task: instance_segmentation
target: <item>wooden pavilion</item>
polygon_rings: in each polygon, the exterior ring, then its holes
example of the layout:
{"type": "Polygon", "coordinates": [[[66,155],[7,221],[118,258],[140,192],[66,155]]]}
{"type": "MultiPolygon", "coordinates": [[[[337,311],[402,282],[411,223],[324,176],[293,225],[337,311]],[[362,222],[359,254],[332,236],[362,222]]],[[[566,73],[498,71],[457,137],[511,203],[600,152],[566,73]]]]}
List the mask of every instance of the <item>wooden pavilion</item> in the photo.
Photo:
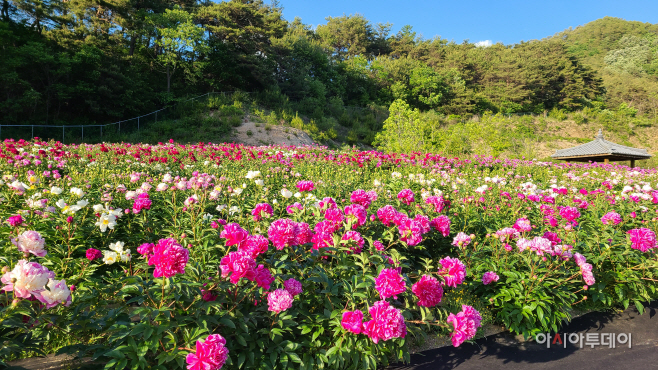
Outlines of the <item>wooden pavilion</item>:
{"type": "Polygon", "coordinates": [[[630,167],[635,168],[635,160],[641,160],[648,159],[652,157],[645,149],[639,149],[621,145],[605,140],[600,129],[594,140],[588,143],[577,146],[572,148],[557,150],[555,154],[551,156],[552,158],[569,162],[603,162],[607,164],[611,161],[630,161],[630,167]]]}

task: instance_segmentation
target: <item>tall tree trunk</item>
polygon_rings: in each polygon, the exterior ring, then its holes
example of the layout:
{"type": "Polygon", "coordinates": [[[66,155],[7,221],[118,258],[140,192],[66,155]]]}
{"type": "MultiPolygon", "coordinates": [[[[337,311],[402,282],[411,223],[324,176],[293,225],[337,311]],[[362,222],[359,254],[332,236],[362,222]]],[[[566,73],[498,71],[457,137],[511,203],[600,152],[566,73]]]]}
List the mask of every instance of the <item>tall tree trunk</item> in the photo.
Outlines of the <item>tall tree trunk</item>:
{"type": "Polygon", "coordinates": [[[138,37],[134,34],[132,35],[131,36],[129,52],[129,56],[133,56],[135,48],[136,42],[136,38],[138,37]]]}
{"type": "Polygon", "coordinates": [[[171,78],[170,67],[168,63],[167,68],[167,73],[166,71],[167,77],[167,93],[170,93],[170,80],[171,78]]]}
{"type": "Polygon", "coordinates": [[[9,4],[7,0],[3,0],[1,13],[3,21],[9,21],[9,16],[8,12],[9,4]]]}

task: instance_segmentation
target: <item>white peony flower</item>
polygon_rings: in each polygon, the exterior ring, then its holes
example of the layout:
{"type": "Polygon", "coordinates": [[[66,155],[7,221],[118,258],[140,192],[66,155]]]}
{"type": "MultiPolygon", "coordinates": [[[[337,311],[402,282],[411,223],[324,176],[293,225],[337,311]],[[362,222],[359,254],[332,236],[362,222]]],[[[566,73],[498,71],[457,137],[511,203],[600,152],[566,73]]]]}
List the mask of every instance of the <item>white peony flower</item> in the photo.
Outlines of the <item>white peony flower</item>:
{"type": "Polygon", "coordinates": [[[288,198],[292,197],[293,193],[285,188],[281,190],[281,192],[282,196],[288,199],[288,198]]]}
{"type": "Polygon", "coordinates": [[[116,252],[112,251],[103,251],[104,255],[103,260],[104,263],[109,265],[113,264],[118,261],[119,256],[116,252]]]}
{"type": "Polygon", "coordinates": [[[122,253],[124,249],[123,248],[125,244],[124,242],[118,241],[119,242],[112,243],[109,245],[109,249],[118,253],[122,253]]]}
{"type": "Polygon", "coordinates": [[[85,193],[84,192],[82,189],[75,187],[74,187],[70,189],[70,193],[75,195],[79,197],[83,197],[85,193]]]}

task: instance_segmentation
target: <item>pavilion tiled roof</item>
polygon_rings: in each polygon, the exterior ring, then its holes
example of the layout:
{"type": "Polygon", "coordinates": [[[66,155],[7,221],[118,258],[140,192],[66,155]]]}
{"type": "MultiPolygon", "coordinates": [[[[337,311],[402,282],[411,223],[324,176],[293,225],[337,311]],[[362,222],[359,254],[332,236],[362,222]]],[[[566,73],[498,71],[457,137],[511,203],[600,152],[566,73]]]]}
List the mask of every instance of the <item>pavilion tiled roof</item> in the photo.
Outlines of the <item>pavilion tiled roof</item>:
{"type": "Polygon", "coordinates": [[[594,141],[571,148],[559,150],[551,157],[558,159],[570,157],[605,156],[625,157],[639,159],[647,159],[653,157],[644,149],[638,149],[618,144],[605,140],[600,129],[594,141]]]}

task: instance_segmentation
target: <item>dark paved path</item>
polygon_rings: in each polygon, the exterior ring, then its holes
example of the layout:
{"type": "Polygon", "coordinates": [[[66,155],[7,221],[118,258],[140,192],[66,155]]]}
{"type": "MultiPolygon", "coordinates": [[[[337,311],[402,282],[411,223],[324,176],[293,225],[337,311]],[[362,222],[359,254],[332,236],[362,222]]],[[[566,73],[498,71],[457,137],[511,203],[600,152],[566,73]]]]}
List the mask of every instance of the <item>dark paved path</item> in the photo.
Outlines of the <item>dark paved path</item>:
{"type": "Polygon", "coordinates": [[[586,347],[584,340],[582,349],[575,345],[569,343],[566,348],[560,345],[546,348],[546,344],[540,345],[533,341],[519,341],[513,334],[503,333],[478,340],[473,344],[464,343],[459,348],[447,347],[427,351],[411,356],[411,365],[400,365],[390,366],[386,370],[482,369],[490,370],[501,369],[511,370],[516,369],[558,369],[562,370],[581,369],[658,369],[658,302],[653,302],[641,316],[634,306],[620,314],[606,313],[590,313],[576,319],[561,329],[560,333],[577,333],[585,335],[589,333],[631,333],[632,346],[617,344],[616,349],[605,346],[586,347]]]}

